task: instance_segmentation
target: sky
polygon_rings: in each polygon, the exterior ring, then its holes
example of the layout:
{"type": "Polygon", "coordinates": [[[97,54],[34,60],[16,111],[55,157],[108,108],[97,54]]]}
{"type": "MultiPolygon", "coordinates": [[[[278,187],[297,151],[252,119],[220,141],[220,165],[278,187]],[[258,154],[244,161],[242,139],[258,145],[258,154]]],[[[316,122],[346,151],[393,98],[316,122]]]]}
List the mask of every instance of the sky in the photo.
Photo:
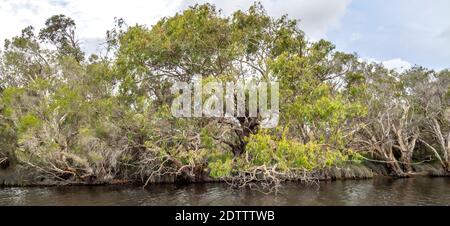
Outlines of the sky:
{"type": "MultiPolygon", "coordinates": [[[[450,67],[450,1],[445,0],[295,0],[260,0],[269,14],[276,17],[286,14],[291,18],[300,20],[300,27],[311,40],[327,39],[336,44],[338,50],[357,53],[360,58],[368,61],[381,62],[387,67],[399,70],[404,70],[414,65],[419,65],[438,70],[450,67]]],[[[224,14],[228,15],[238,9],[247,10],[253,1],[239,0],[151,0],[0,0],[0,43],[3,47],[3,40],[19,34],[22,28],[32,24],[38,31],[44,24],[46,19],[55,14],[64,14],[76,20],[79,37],[82,41],[82,48],[88,52],[98,51],[107,30],[113,27],[115,17],[122,18],[130,25],[138,23],[150,26],[165,16],[171,16],[192,4],[209,2],[222,9],[224,14]]]]}

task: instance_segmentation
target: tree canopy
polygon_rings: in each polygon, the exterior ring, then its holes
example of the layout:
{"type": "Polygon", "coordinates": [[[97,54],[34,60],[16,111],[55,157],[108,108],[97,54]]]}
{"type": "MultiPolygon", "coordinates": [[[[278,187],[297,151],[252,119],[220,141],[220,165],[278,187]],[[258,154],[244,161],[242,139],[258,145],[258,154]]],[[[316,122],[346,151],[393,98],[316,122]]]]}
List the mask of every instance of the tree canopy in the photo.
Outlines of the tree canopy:
{"type": "Polygon", "coordinates": [[[140,25],[129,26],[121,19],[117,20],[117,26],[107,33],[109,55],[93,55],[86,59],[77,39],[75,21],[63,15],[56,15],[49,18],[36,36],[33,26],[25,28],[20,35],[7,40],[0,58],[0,160],[15,162],[21,167],[37,169],[44,177],[56,180],[96,180],[100,181],[123,180],[139,181],[146,184],[168,175],[190,181],[203,180],[204,176],[229,181],[234,187],[248,186],[277,187],[283,180],[310,180],[316,172],[330,167],[373,160],[386,165],[394,176],[406,176],[413,172],[413,162],[438,161],[446,171],[450,170],[450,137],[449,98],[450,72],[446,70],[437,72],[417,66],[402,73],[386,69],[382,65],[360,61],[357,55],[337,51],[334,45],[326,40],[308,41],[297,21],[286,16],[275,18],[268,16],[261,4],[256,3],[246,11],[237,11],[230,16],[225,16],[211,4],[192,6],[173,16],[164,18],[151,27],[140,25]],[[176,118],[170,114],[170,105],[175,97],[170,91],[172,84],[178,81],[190,82],[199,74],[204,82],[213,81],[234,82],[251,79],[261,82],[278,81],[280,85],[280,119],[277,129],[261,129],[261,116],[176,118]],[[56,48],[46,48],[44,44],[50,44],[56,48]]]}

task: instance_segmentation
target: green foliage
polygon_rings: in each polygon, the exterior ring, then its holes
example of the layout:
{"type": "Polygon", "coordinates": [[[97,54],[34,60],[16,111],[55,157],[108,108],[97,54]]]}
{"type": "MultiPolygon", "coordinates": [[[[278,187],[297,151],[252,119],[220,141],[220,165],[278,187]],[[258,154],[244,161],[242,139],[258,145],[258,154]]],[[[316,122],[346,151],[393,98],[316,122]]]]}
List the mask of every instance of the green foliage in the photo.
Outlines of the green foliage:
{"type": "Polygon", "coordinates": [[[106,181],[115,179],[145,182],[147,177],[174,175],[197,179],[209,171],[209,176],[219,179],[252,176],[258,180],[269,179],[278,183],[278,176],[301,172],[311,173],[348,162],[363,163],[367,153],[383,156],[390,154],[389,163],[398,161],[392,151],[398,151],[402,137],[409,142],[418,132],[422,141],[428,142],[438,155],[448,159],[447,135],[450,131],[449,100],[450,74],[448,70],[437,72],[418,67],[401,74],[386,69],[380,65],[359,62],[357,55],[336,51],[333,44],[324,40],[313,42],[307,40],[297,21],[284,16],[277,18],[270,17],[258,2],[245,11],[238,11],[227,17],[210,4],[192,6],[173,16],[164,18],[151,27],[137,25],[128,27],[122,19],[117,19],[118,26],[107,33],[109,56],[93,55],[86,61],[75,34],[76,22],[63,15],[55,15],[47,20],[43,29],[36,36],[32,27],[25,28],[19,36],[6,40],[0,59],[0,151],[16,157],[20,165],[33,166],[45,175],[58,180],[83,180],[90,177],[106,181]],[[278,81],[280,85],[280,117],[279,128],[267,130],[260,129],[261,117],[209,118],[176,118],[171,115],[170,106],[174,97],[169,90],[176,81],[191,82],[195,75],[201,75],[204,83],[217,80],[234,82],[239,80],[278,81]],[[402,131],[408,135],[399,135],[394,129],[408,123],[402,131]],[[407,102],[414,110],[403,114],[407,102]],[[44,48],[49,43],[53,48],[44,48]]]}
{"type": "Polygon", "coordinates": [[[0,163],[0,168],[6,168],[10,166],[11,165],[16,163],[16,155],[15,153],[17,145],[17,134],[16,130],[12,124],[12,122],[3,116],[3,108],[1,104],[0,105],[0,158],[8,158],[6,159],[8,163],[9,164],[5,164],[6,160],[4,163],[0,163]]]}
{"type": "Polygon", "coordinates": [[[21,133],[25,132],[29,129],[38,128],[41,124],[42,122],[35,116],[31,114],[28,114],[24,116],[19,120],[19,124],[18,129],[21,133]]]}
{"type": "Polygon", "coordinates": [[[233,164],[231,159],[227,159],[226,161],[218,160],[214,162],[209,163],[208,166],[210,169],[211,170],[210,175],[213,178],[226,178],[230,176],[231,176],[233,168],[233,164]]]}
{"type": "Polygon", "coordinates": [[[75,36],[75,31],[76,25],[74,20],[64,15],[54,15],[48,19],[45,23],[46,27],[41,30],[39,34],[39,39],[53,43],[58,49],[60,56],[69,56],[73,57],[76,61],[80,62],[84,60],[84,54],[81,50],[75,36]]]}
{"type": "Polygon", "coordinates": [[[258,166],[265,165],[269,167],[277,166],[281,171],[300,170],[306,170],[311,171],[321,169],[335,165],[339,165],[347,160],[347,156],[338,150],[332,150],[325,145],[314,142],[310,142],[305,144],[300,143],[294,140],[288,139],[283,135],[278,139],[272,135],[263,132],[261,133],[250,136],[247,146],[246,159],[246,163],[252,166],[258,166]]]}

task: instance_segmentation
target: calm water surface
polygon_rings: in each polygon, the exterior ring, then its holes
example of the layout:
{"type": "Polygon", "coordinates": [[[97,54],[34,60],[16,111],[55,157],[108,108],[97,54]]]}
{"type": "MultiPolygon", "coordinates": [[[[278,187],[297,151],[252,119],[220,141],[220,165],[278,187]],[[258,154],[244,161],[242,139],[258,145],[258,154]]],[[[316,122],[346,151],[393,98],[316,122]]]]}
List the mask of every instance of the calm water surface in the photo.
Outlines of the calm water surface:
{"type": "Polygon", "coordinates": [[[63,187],[37,188],[0,188],[0,205],[297,205],[435,205],[450,205],[450,178],[413,178],[400,180],[386,179],[379,179],[360,181],[321,182],[318,187],[314,185],[306,186],[292,183],[285,185],[278,195],[265,195],[258,192],[247,190],[232,190],[225,184],[198,184],[181,186],[173,185],[152,185],[145,190],[140,187],[127,186],[63,187]]]}

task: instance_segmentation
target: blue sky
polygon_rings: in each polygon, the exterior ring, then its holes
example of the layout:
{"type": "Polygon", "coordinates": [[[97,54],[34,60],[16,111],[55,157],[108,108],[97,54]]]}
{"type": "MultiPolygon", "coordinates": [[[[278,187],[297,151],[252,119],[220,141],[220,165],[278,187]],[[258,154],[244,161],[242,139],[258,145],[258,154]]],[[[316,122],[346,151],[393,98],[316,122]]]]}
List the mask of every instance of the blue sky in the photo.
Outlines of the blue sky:
{"type": "MultiPolygon", "coordinates": [[[[261,0],[270,15],[275,16],[287,14],[292,18],[296,18],[301,20],[300,26],[313,41],[322,38],[327,39],[335,43],[338,49],[349,52],[357,52],[361,58],[373,61],[382,62],[390,68],[407,68],[414,64],[422,65],[434,69],[450,68],[450,1],[446,0],[261,0]]],[[[99,50],[98,43],[102,42],[106,30],[113,26],[114,17],[122,17],[130,24],[138,23],[150,26],[163,16],[170,16],[188,6],[196,3],[211,2],[228,14],[238,9],[247,9],[252,1],[240,0],[151,0],[35,0],[0,0],[0,44],[6,38],[19,34],[23,27],[30,25],[41,28],[47,18],[54,14],[65,14],[75,19],[84,48],[90,52],[99,50]]]]}
{"type": "Polygon", "coordinates": [[[328,39],[332,40],[340,49],[347,51],[356,51],[361,57],[368,58],[372,58],[384,61],[397,58],[409,62],[413,64],[417,64],[436,69],[450,68],[450,1],[446,0],[374,0],[369,1],[353,1],[348,7],[345,15],[340,20],[340,28],[329,30],[326,35],[328,39]]]}

